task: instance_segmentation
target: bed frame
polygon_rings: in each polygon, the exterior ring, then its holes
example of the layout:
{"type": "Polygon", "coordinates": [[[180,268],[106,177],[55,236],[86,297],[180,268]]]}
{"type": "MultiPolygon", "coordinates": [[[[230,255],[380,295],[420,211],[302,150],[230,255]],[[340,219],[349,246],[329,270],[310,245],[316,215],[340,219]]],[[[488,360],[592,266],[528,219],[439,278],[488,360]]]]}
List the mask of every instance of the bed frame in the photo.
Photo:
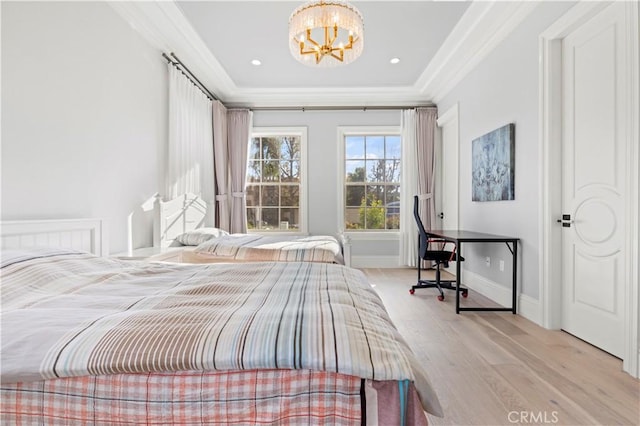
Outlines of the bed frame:
{"type": "Polygon", "coordinates": [[[4,249],[34,247],[51,247],[81,250],[101,256],[108,256],[108,242],[106,236],[106,226],[103,219],[64,219],[62,220],[42,220],[4,221],[0,222],[0,246],[4,249]]]}
{"type": "Polygon", "coordinates": [[[153,241],[154,247],[166,247],[171,246],[177,236],[184,233],[203,226],[207,226],[207,203],[195,194],[187,193],[169,201],[164,201],[157,195],[154,204],[154,224],[153,241]]]}

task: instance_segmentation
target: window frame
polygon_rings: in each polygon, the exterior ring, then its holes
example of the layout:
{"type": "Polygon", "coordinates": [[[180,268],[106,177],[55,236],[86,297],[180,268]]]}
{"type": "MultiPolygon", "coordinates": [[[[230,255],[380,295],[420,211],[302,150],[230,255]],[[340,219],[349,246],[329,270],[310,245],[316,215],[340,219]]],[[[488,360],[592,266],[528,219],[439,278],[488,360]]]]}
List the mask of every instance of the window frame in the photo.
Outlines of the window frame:
{"type": "MultiPolygon", "coordinates": [[[[381,136],[396,135],[400,137],[402,147],[402,134],[400,126],[338,126],[337,132],[338,138],[338,164],[339,182],[337,194],[338,198],[337,202],[338,212],[338,224],[340,232],[357,240],[365,240],[378,239],[382,240],[393,239],[397,239],[400,233],[400,229],[361,229],[357,230],[353,229],[346,230],[345,215],[346,164],[346,149],[345,140],[347,136],[381,136]]],[[[400,190],[402,192],[403,182],[399,181],[400,190]]],[[[400,161],[402,166],[404,160],[401,156],[400,161]]]]}
{"type": "MultiPolygon", "coordinates": [[[[252,139],[256,137],[285,136],[292,135],[300,137],[300,175],[299,198],[299,226],[297,231],[288,231],[276,230],[272,231],[260,229],[256,230],[251,229],[247,229],[247,233],[270,235],[308,235],[308,169],[307,155],[308,147],[308,128],[305,126],[286,126],[282,127],[253,127],[249,139],[249,152],[252,139]]],[[[249,163],[252,159],[247,156],[247,176],[249,163]]],[[[245,188],[252,184],[247,180],[245,188]]]]}

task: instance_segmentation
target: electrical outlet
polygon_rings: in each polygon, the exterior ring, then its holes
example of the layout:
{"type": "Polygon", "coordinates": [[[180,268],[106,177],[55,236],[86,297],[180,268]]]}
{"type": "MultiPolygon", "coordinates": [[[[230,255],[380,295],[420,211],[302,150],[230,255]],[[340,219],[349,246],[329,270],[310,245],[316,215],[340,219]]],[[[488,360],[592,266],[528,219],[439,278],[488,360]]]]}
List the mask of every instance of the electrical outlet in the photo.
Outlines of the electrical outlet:
{"type": "Polygon", "coordinates": [[[505,265],[504,260],[501,259],[499,262],[499,269],[502,273],[504,270],[505,265]]]}
{"type": "Polygon", "coordinates": [[[491,267],[491,259],[490,257],[486,257],[485,260],[486,267],[491,267]]]}

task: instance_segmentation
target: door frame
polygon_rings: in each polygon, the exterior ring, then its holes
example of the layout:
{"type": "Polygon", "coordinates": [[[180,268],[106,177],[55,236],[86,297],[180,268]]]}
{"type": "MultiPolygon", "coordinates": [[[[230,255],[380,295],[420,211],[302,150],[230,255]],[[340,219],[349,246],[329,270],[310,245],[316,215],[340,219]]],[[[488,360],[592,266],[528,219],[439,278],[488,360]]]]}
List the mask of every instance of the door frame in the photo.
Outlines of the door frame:
{"type": "MultiPolygon", "coordinates": [[[[456,131],[455,150],[455,155],[456,159],[454,176],[459,177],[459,130],[459,118],[458,103],[456,103],[447,110],[447,111],[440,115],[436,122],[437,126],[440,130],[440,148],[438,153],[439,159],[440,183],[443,182],[442,176],[444,165],[444,128],[447,126],[455,126],[456,131]]],[[[458,228],[460,228],[459,199],[459,178],[455,181],[456,201],[455,221],[458,228]]],[[[439,207],[441,211],[442,209],[444,188],[442,184],[440,184],[438,190],[439,207]]]]}
{"type": "MultiPolygon", "coordinates": [[[[454,187],[455,191],[456,204],[455,209],[455,224],[457,229],[461,229],[460,219],[459,194],[459,180],[460,136],[458,103],[456,103],[437,118],[436,124],[439,131],[439,148],[438,153],[439,175],[438,181],[440,182],[437,193],[439,211],[444,211],[444,193],[445,191],[443,175],[445,166],[444,161],[445,141],[444,134],[446,128],[455,129],[455,138],[448,149],[456,151],[453,154],[455,160],[454,173],[450,173],[449,176],[455,176],[455,182],[451,185],[447,185],[448,190],[454,187]]],[[[448,266],[443,269],[455,276],[457,272],[456,262],[450,262],[448,266]]],[[[441,219],[439,228],[444,229],[444,224],[441,219]]]]}
{"type": "MultiPolygon", "coordinates": [[[[539,155],[540,159],[539,206],[539,274],[540,316],[543,328],[560,329],[562,322],[562,299],[561,230],[556,221],[561,215],[561,176],[562,104],[562,91],[561,40],[574,30],[614,2],[579,2],[539,36],[539,155]]],[[[629,93],[625,100],[627,108],[627,151],[628,157],[626,180],[628,207],[626,213],[625,229],[629,231],[626,257],[624,323],[625,346],[623,353],[623,370],[634,377],[639,377],[640,356],[638,343],[639,329],[639,291],[638,284],[640,277],[638,266],[640,251],[639,204],[640,127],[637,118],[640,112],[640,80],[638,76],[640,52],[638,23],[639,19],[638,2],[625,2],[627,50],[629,93]]]]}

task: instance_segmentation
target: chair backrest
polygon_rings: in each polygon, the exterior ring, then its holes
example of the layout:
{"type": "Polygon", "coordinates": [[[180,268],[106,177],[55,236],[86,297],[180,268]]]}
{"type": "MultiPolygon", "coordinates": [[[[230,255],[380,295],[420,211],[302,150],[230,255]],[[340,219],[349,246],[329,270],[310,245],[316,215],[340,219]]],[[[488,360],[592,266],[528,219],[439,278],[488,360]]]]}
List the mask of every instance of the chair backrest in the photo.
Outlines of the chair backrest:
{"type": "Polygon", "coordinates": [[[425,255],[428,249],[428,236],[421,219],[419,215],[419,210],[418,197],[416,194],[414,197],[414,206],[413,211],[416,222],[419,232],[419,254],[422,259],[425,255]]]}

